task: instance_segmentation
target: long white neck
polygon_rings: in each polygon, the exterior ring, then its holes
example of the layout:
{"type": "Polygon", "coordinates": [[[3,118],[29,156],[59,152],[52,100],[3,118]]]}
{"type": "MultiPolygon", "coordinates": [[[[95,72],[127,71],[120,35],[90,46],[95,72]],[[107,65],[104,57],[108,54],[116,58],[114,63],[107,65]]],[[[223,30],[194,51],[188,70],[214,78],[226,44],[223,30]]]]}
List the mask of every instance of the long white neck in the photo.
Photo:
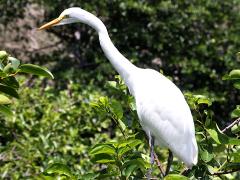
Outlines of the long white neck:
{"type": "Polygon", "coordinates": [[[104,52],[104,53],[113,66],[123,79],[126,84],[129,88],[132,88],[128,86],[130,86],[129,80],[131,73],[132,75],[135,70],[136,72],[138,68],[134,65],[120,53],[117,49],[113,44],[109,36],[106,28],[102,21],[92,14],[86,11],[85,12],[86,14],[84,22],[92,27],[98,32],[100,44],[104,52]]]}

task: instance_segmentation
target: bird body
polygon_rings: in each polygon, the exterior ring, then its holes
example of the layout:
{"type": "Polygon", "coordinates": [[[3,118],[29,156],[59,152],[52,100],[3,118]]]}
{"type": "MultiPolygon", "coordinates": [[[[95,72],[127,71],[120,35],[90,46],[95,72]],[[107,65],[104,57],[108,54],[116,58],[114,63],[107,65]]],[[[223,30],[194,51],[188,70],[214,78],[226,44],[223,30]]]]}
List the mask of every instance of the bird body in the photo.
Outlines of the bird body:
{"type": "Polygon", "coordinates": [[[158,145],[169,148],[172,152],[190,168],[197,163],[198,153],[198,149],[195,137],[195,132],[193,120],[189,107],[182,93],[176,85],[160,73],[154,70],[138,68],[122,55],[113,44],[109,36],[106,28],[102,21],[92,14],[80,8],[70,8],[63,11],[58,18],[39,28],[40,29],[44,29],[54,25],[61,25],[76,22],[81,22],[87,24],[93,28],[98,32],[100,44],[106,56],[123,79],[130,92],[134,97],[136,102],[137,112],[141,126],[149,137],[150,139],[153,137],[158,145]]]}

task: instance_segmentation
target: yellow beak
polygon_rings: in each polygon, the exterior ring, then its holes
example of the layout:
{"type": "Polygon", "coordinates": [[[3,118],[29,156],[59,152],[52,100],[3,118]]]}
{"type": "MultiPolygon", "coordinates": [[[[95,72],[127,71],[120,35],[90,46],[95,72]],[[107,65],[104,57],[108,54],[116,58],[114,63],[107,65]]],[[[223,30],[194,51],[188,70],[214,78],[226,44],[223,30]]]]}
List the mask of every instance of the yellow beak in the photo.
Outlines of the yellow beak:
{"type": "Polygon", "coordinates": [[[57,24],[63,19],[64,19],[64,16],[59,16],[59,17],[45,24],[38,28],[38,30],[41,30],[49,28],[57,24]]]}

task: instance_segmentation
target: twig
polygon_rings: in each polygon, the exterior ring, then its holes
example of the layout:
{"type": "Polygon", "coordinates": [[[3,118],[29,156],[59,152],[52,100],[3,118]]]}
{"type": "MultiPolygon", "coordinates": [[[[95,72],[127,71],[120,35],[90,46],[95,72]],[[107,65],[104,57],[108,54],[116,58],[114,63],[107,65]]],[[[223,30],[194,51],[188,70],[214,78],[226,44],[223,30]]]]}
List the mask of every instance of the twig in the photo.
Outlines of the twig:
{"type": "Polygon", "coordinates": [[[211,174],[213,175],[220,175],[227,174],[240,171],[240,169],[232,169],[234,170],[226,171],[222,171],[211,174]]]}
{"type": "Polygon", "coordinates": [[[236,124],[238,124],[240,122],[240,118],[237,119],[232,123],[228,126],[222,130],[220,131],[223,133],[232,127],[236,124]]]}
{"type": "Polygon", "coordinates": [[[171,165],[173,161],[173,155],[171,151],[172,150],[169,150],[169,154],[168,158],[167,165],[165,173],[165,177],[169,172],[171,167],[171,165]]]}
{"type": "Polygon", "coordinates": [[[163,168],[160,162],[156,153],[154,151],[154,155],[156,163],[161,173],[162,177],[164,177],[165,176],[163,168]]]}

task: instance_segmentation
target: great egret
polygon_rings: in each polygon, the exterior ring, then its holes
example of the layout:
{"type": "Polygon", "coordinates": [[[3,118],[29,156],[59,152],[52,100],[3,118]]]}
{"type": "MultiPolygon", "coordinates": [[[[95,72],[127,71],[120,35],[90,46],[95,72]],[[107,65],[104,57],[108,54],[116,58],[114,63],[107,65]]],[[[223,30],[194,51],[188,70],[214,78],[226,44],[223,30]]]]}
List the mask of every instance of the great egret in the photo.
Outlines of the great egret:
{"type": "Polygon", "coordinates": [[[98,32],[100,44],[106,56],[113,66],[123,79],[129,90],[135,99],[137,109],[137,113],[142,127],[145,131],[149,139],[149,143],[155,140],[156,144],[168,148],[181,160],[185,163],[188,168],[191,168],[192,166],[197,164],[198,158],[198,149],[195,137],[195,129],[191,112],[182,93],[177,86],[164,76],[155,70],[138,68],[134,65],[119,52],[113,44],[109,36],[106,28],[102,21],[92,14],[78,7],[75,7],[64,10],[59,17],[44,25],[39,28],[40,30],[48,28],[52,26],[68,24],[77,22],[81,22],[87,24],[93,28],[98,32]]]}

